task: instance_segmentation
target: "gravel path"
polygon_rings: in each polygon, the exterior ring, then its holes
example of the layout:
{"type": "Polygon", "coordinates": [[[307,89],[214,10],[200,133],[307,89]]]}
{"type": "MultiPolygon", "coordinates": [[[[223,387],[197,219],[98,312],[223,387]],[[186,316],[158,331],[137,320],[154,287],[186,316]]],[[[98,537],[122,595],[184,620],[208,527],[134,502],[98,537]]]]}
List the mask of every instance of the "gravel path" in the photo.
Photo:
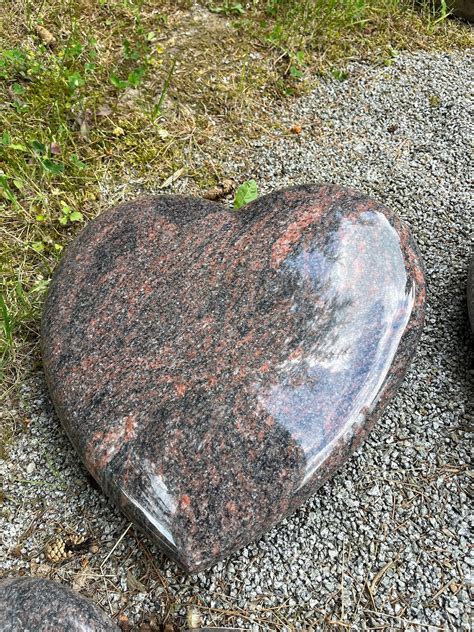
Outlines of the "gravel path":
{"type": "Polygon", "coordinates": [[[468,191],[469,147],[472,138],[469,111],[470,53],[402,55],[391,68],[352,67],[348,81],[324,81],[313,94],[297,102],[291,111],[276,114],[287,127],[300,122],[303,133],[264,140],[250,147],[241,164],[229,161],[228,173],[256,177],[263,192],[298,183],[328,181],[358,187],[391,207],[410,223],[425,261],[428,284],[427,322],[416,359],[403,385],[371,437],[340,473],[297,513],[263,538],[212,570],[193,577],[185,577],[138,534],[102,496],[80,465],[52,413],[40,374],[24,387],[24,396],[30,407],[28,428],[11,451],[9,462],[0,462],[4,496],[0,519],[0,575],[21,571],[66,580],[114,614],[124,611],[132,623],[152,615],[168,613],[177,630],[193,602],[206,623],[232,623],[246,630],[469,630],[469,545],[468,540],[469,426],[473,419],[473,345],[466,314],[465,289],[467,265],[472,242],[473,214],[468,191]],[[55,528],[93,536],[98,542],[98,551],[75,555],[61,566],[47,562],[42,553],[45,544],[56,535],[55,528]]]}

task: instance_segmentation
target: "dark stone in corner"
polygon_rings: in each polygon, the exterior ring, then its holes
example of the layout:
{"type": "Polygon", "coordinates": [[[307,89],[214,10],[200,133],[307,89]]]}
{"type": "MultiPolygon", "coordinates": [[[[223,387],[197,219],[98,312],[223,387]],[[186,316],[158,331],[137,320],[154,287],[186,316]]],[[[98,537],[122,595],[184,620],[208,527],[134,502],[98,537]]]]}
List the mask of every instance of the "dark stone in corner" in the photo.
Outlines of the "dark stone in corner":
{"type": "Polygon", "coordinates": [[[27,577],[15,577],[0,581],[0,631],[7,632],[120,632],[120,628],[97,606],[68,587],[50,580],[27,577]]]}

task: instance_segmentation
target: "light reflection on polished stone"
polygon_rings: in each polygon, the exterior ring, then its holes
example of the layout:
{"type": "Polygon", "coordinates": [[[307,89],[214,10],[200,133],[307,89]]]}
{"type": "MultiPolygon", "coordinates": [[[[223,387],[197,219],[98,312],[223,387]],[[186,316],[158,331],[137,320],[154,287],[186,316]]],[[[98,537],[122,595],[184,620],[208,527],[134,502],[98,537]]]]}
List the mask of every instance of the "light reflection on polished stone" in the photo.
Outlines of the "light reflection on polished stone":
{"type": "MultiPolygon", "coordinates": [[[[399,236],[383,214],[368,211],[354,220],[342,220],[340,226],[323,249],[308,248],[288,258],[280,270],[282,274],[289,273],[298,276],[298,286],[310,285],[318,295],[318,310],[306,323],[307,333],[296,357],[290,357],[275,368],[275,381],[261,389],[256,383],[259,402],[291,435],[302,447],[307,460],[305,473],[298,487],[303,487],[330,454],[335,443],[353,434],[355,429],[373,409],[380,389],[389,370],[412,311],[415,297],[415,281],[408,280],[399,236]]],[[[290,309],[294,312],[304,309],[295,293],[290,309]]]]}

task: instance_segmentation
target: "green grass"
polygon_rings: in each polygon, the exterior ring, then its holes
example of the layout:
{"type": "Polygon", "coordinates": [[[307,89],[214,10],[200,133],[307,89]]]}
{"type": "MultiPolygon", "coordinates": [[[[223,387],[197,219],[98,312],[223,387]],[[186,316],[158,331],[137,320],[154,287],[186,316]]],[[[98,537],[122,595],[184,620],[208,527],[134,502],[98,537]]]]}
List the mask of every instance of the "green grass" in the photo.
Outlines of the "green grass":
{"type": "Polygon", "coordinates": [[[187,177],[197,190],[211,186],[221,178],[220,156],[238,151],[245,142],[279,125],[271,116],[272,104],[309,90],[318,74],[330,73],[343,81],[348,60],[365,59],[389,64],[401,49],[446,49],[473,45],[470,28],[451,20],[428,3],[422,8],[407,0],[270,0],[201,2],[201,10],[190,13],[191,1],[151,0],[3,0],[0,29],[0,259],[2,286],[0,290],[0,354],[3,397],[12,397],[26,372],[38,362],[38,325],[44,293],[61,252],[83,224],[121,196],[158,188],[170,178],[187,177]]]}

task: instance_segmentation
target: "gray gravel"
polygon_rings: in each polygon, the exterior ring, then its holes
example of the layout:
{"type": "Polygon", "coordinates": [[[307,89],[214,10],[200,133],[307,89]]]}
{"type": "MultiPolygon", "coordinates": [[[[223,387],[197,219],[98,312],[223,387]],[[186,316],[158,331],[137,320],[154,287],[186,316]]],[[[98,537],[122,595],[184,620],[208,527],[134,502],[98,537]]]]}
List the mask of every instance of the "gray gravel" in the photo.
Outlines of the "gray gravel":
{"type": "Polygon", "coordinates": [[[0,462],[5,497],[0,518],[0,576],[20,571],[66,580],[112,613],[124,612],[133,623],[147,616],[168,614],[177,629],[194,603],[193,620],[213,624],[233,624],[247,630],[469,630],[470,567],[468,487],[470,478],[469,427],[473,420],[473,341],[467,318],[465,292],[467,265],[472,246],[473,214],[468,187],[472,133],[469,92],[472,55],[466,53],[401,55],[390,68],[351,67],[348,81],[323,81],[314,93],[297,102],[290,111],[276,113],[286,127],[300,122],[303,133],[264,140],[250,147],[241,164],[229,159],[227,173],[256,177],[263,192],[298,183],[328,181],[357,187],[389,205],[411,225],[425,261],[429,292],[426,327],[416,358],[403,385],[371,437],[340,473],[297,513],[255,543],[213,569],[188,579],[132,529],[91,483],[54,418],[40,374],[24,386],[24,399],[29,408],[29,427],[12,449],[8,462],[0,462]],[[58,567],[44,560],[43,547],[55,534],[55,528],[92,535],[99,541],[99,552],[77,555],[58,567]]]}

